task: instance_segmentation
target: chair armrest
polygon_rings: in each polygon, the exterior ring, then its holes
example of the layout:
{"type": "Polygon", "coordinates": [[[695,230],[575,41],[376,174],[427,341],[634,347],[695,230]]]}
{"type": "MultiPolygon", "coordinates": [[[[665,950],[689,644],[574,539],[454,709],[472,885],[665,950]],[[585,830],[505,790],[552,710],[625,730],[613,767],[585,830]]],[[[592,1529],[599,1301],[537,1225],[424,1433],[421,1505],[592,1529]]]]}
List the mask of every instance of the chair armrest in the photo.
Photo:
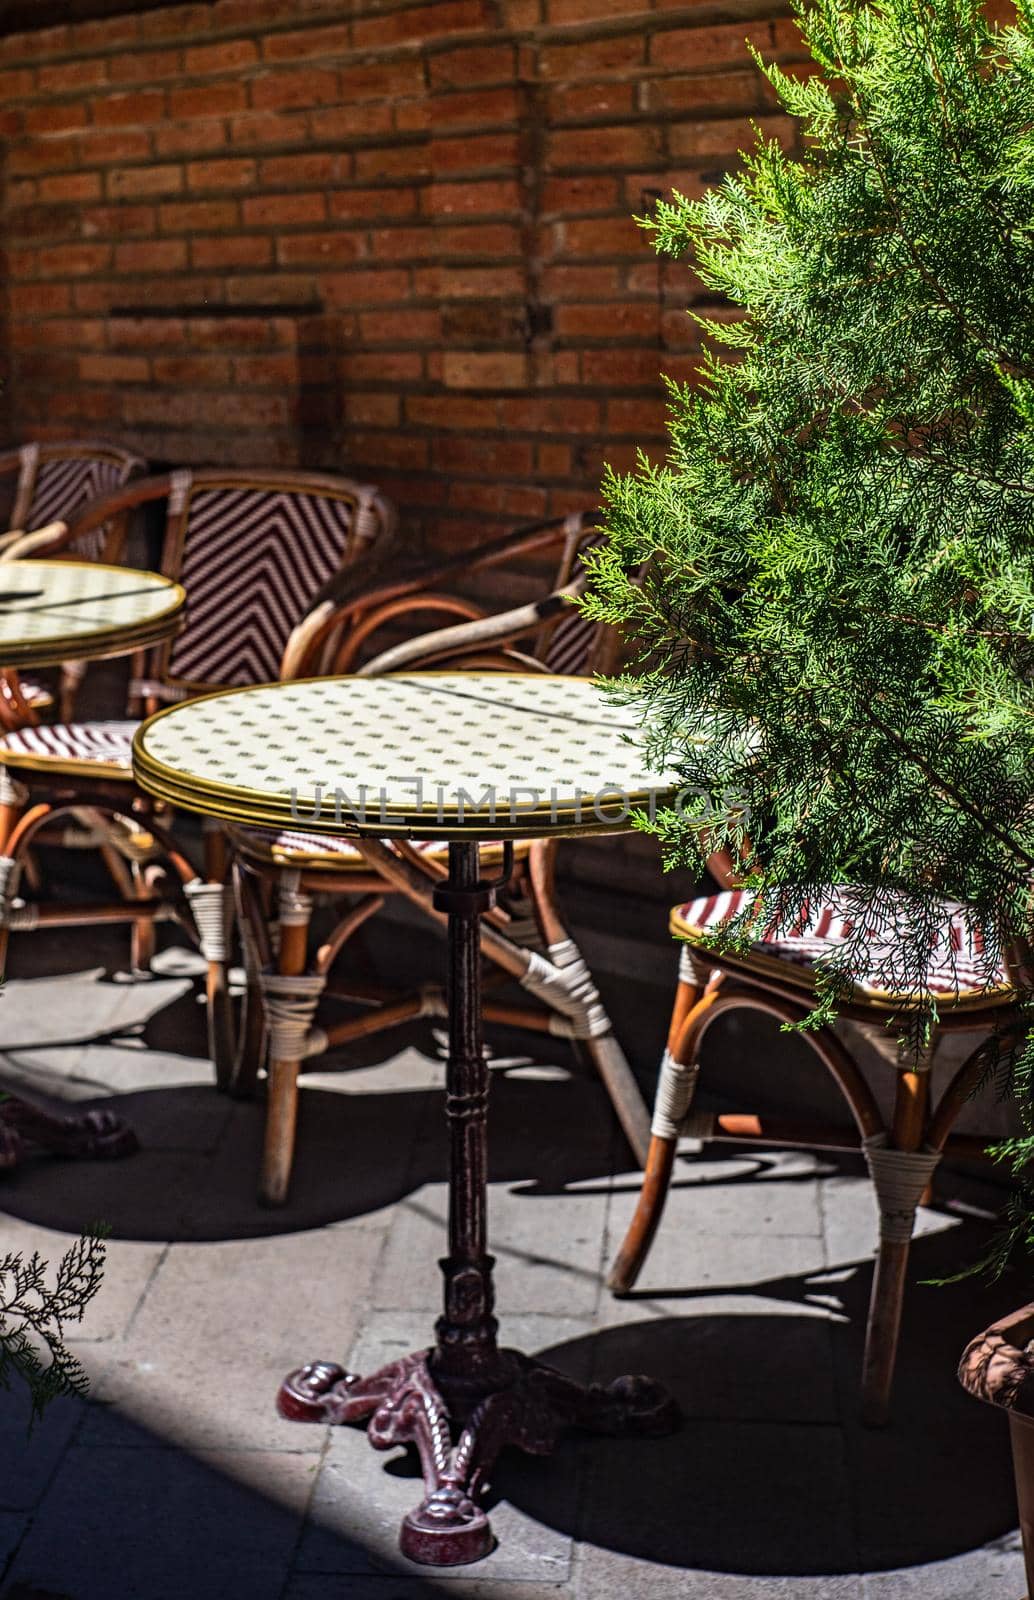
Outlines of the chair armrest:
{"type": "Polygon", "coordinates": [[[67,545],[68,525],[62,521],[56,521],[29,533],[17,529],[0,537],[0,561],[20,560],[32,556],[40,557],[54,553],[67,545]]]}
{"type": "Polygon", "coordinates": [[[568,601],[581,593],[585,581],[580,579],[538,601],[495,615],[428,632],[385,651],[359,669],[357,675],[374,676],[416,665],[428,666],[443,656],[480,652],[487,647],[508,644],[552,620],[567,610],[568,601]]]}

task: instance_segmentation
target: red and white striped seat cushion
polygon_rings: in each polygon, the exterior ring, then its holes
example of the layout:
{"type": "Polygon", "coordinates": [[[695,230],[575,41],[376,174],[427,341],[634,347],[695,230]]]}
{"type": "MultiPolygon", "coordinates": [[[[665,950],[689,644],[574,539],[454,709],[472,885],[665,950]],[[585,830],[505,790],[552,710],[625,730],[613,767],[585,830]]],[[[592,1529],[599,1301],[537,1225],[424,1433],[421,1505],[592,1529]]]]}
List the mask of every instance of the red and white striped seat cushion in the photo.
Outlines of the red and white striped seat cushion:
{"type": "MultiPolygon", "coordinates": [[[[234,825],[228,831],[244,853],[259,860],[280,865],[328,870],[370,870],[365,859],[350,839],[294,830],[270,831],[234,825]]],[[[412,841],[415,849],[435,859],[446,860],[449,841],[425,841],[412,841]]],[[[487,862],[501,855],[499,846],[485,845],[482,858],[487,862]]],[[[517,854],[525,853],[530,845],[519,841],[514,847],[517,854]]]]}
{"type": "MultiPolygon", "coordinates": [[[[969,926],[960,906],[946,901],[944,926],[934,942],[924,976],[925,991],[943,1001],[1007,999],[1012,992],[1006,968],[998,961],[989,970],[980,933],[969,926]]],[[[849,889],[835,888],[820,902],[809,904],[806,916],[792,928],[770,926],[747,954],[721,954],[722,964],[738,965],[791,963],[809,970],[856,933],[859,906],[849,889]]],[[[747,891],[725,891],[697,899],[673,909],[670,922],[672,933],[691,942],[729,922],[751,904],[747,891]]],[[[883,1003],[904,997],[903,991],[885,987],[888,968],[893,972],[893,952],[902,946],[896,937],[891,915],[865,932],[867,969],[855,978],[855,996],[866,1001],[883,1003]]]]}
{"type": "Polygon", "coordinates": [[[106,776],[131,778],[131,744],[138,722],[133,720],[44,725],[25,727],[0,736],[0,763],[14,767],[60,769],[72,771],[99,770],[106,776]]]}

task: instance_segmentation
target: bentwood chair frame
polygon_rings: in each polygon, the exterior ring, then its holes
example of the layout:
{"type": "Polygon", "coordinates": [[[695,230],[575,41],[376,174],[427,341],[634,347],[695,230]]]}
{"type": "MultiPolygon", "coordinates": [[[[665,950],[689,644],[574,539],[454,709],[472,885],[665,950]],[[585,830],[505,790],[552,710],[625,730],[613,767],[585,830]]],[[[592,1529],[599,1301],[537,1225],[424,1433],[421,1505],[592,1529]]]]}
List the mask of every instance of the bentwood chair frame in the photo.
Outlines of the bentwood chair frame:
{"type": "MultiPolygon", "coordinates": [[[[443,920],[432,904],[434,886],[446,873],[446,847],[362,839],[347,842],[347,862],[340,841],[304,835],[287,836],[284,848],[261,830],[230,829],[236,904],[247,975],[244,1015],[216,1068],[221,1083],[236,1093],[251,1093],[262,1061],[268,1057],[268,1102],[260,1197],[272,1205],[285,1200],[293,1162],[302,1064],[325,1051],[422,1015],[444,1016],[443,993],[430,984],[408,994],[332,971],[350,939],[389,895],[402,895],[437,923],[443,920]],[[310,955],[309,929],[315,897],[348,895],[349,901],[333,928],[310,955]],[[323,997],[365,1005],[365,1013],[319,1028],[313,1024],[323,997]]],[[[611,630],[590,622],[567,603],[584,585],[580,551],[596,539],[595,517],[587,513],[537,525],[410,577],[383,581],[338,603],[328,596],[298,628],[284,659],[290,677],[355,668],[360,650],[381,626],[416,613],[460,614],[464,621],[396,646],[357,668],[364,675],[407,669],[476,667],[534,671],[610,671],[615,663],[616,639],[611,630]],[[548,595],[498,616],[480,616],[474,603],[445,591],[443,584],[479,568],[559,550],[559,567],[548,595]]],[[[586,965],[562,920],[554,894],[556,841],[540,840],[517,846],[517,870],[508,897],[482,920],[482,952],[495,974],[488,980],[487,1020],[563,1035],[584,1049],[600,1074],[637,1160],[642,1164],[648,1143],[648,1113],[586,965]],[[494,999],[495,986],[515,979],[535,1002],[531,1006],[494,999]]],[[[218,994],[226,989],[226,972],[214,974],[209,987],[218,994]]]]}
{"type": "MultiPolygon", "coordinates": [[[[855,1128],[817,1124],[789,1117],[696,1112],[693,1107],[703,1042],[717,1019],[733,1011],[751,1010],[788,1025],[802,1022],[815,1008],[814,968],[766,953],[762,945],[745,954],[719,953],[692,933],[686,907],[673,908],[671,929],[683,942],[675,1000],[658,1082],[648,1156],[638,1206],[607,1280],[616,1295],[628,1294],[638,1280],[661,1220],[680,1136],[745,1144],[794,1146],[861,1153],[866,1161],[879,1212],[879,1243],[868,1312],[862,1376],[862,1420],[876,1427],[888,1421],[911,1242],[918,1206],[928,1197],[935,1170],[944,1155],[966,1160],[984,1159],[988,1138],[952,1134],[954,1123],[986,1072],[989,1037],[1006,1049],[1022,1028],[1007,975],[1000,986],[958,998],[938,994],[938,1017],[921,1051],[897,1042],[908,1002],[889,995],[877,998],[858,989],[837,1009],[840,1017],[860,1025],[880,1056],[896,1070],[895,1100],[889,1123],[885,1121],[872,1088],[840,1034],[827,1024],[800,1034],[829,1073],[849,1110],[855,1128]],[[940,1044],[951,1035],[982,1035],[934,1102],[930,1076],[940,1044]]],[[[731,858],[724,851],[710,858],[710,869],[727,892],[736,893],[737,879],[731,858]]]]}
{"type": "MultiPolygon", "coordinates": [[[[67,529],[95,499],[118,490],[147,471],[146,460],[106,440],[69,440],[53,442],[32,442],[0,455],[0,478],[16,475],[14,498],[8,518],[10,531],[0,535],[0,561],[45,552],[63,539],[67,529]]],[[[0,727],[14,728],[31,722],[53,703],[51,694],[34,680],[9,671],[0,671],[0,727]]],[[[129,513],[113,514],[108,523],[93,525],[73,551],[79,558],[118,563],[123,557],[129,513]]],[[[61,667],[59,698],[62,716],[66,721],[85,670],[82,662],[69,661],[61,667]]]]}
{"type": "Polygon", "coordinates": [[[91,534],[150,502],[167,502],[162,573],[183,582],[187,592],[186,622],[175,639],[134,656],[125,723],[31,725],[0,736],[0,964],[11,932],[49,925],[131,924],[131,969],[144,974],[153,956],[157,920],[176,920],[204,946],[212,920],[208,882],[222,874],[222,837],[218,828],[205,829],[205,868],[200,876],[168,832],[167,820],[131,780],[130,741],[138,719],[165,704],[200,692],[276,678],[285,643],[322,583],[395,532],[395,511],[376,488],[331,475],[304,471],[207,468],[141,478],[97,501],[33,555],[56,556],[79,548],[91,534]],[[34,845],[100,849],[120,898],[86,904],[23,904],[16,895],[34,845]]]}

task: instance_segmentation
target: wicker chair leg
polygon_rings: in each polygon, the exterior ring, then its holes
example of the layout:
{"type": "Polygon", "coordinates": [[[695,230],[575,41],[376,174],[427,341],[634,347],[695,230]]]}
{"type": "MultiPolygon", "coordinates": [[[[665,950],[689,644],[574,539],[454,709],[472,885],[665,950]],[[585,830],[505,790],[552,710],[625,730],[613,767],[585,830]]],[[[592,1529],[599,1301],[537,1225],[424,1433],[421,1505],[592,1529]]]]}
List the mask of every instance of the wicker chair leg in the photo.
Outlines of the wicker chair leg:
{"type": "Polygon", "coordinates": [[[279,883],[279,972],[262,974],[263,1005],[269,1030],[268,1102],[259,1194],[260,1203],[271,1206],[282,1205],[287,1196],[293,1166],[298,1114],[298,1078],[316,1008],[326,980],[320,975],[305,974],[308,929],[312,908],[312,898],[298,890],[298,873],[285,871],[279,883]]]}
{"type": "MultiPolygon", "coordinates": [[[[131,971],[135,977],[149,976],[156,949],[156,931],[153,917],[149,915],[135,920],[131,927],[131,971]]],[[[132,868],[134,899],[150,900],[151,892],[138,863],[134,862],[132,868]]]]}
{"type": "Polygon", "coordinates": [[[929,1070],[899,1072],[892,1136],[875,1133],[862,1141],[876,1195],[880,1217],[880,1240],[872,1287],[863,1362],[861,1416],[867,1426],[879,1427],[887,1424],[900,1330],[910,1247],[917,1207],[940,1159],[940,1151],[924,1145],[929,1087],[929,1070]]]}
{"type": "Polygon", "coordinates": [[[662,1058],[644,1178],[636,1211],[606,1283],[617,1297],[630,1291],[636,1282],[657,1231],[667,1197],[680,1129],[690,1112],[698,1075],[697,1050],[700,1033],[699,1025],[718,994],[719,980],[712,982],[700,998],[697,974],[693,970],[688,951],[683,952],[667,1047],[662,1058]]]}

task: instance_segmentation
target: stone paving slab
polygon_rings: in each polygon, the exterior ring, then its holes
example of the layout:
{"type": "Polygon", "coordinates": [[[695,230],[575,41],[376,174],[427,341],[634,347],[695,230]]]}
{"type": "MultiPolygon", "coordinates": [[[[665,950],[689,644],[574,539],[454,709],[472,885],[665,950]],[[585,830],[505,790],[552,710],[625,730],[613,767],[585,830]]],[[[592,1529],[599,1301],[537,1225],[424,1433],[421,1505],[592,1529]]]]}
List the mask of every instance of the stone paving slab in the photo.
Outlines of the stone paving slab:
{"type": "Polygon", "coordinates": [[[1018,1532],[983,1548],[965,1553],[951,1560],[865,1576],[862,1590],[863,1600],[926,1600],[933,1595],[939,1600],[1023,1600],[1026,1588],[1022,1551],[1018,1532]]]}
{"type": "Polygon", "coordinates": [[[354,1335],[380,1249],[379,1235],[360,1228],[349,1241],[347,1275],[328,1270],[326,1239],[317,1232],[243,1241],[181,1245],[170,1252],[152,1282],[145,1303],[94,1394],[100,1404],[92,1408],[82,1438],[91,1445],[121,1443],[125,1417],[146,1425],[164,1440],[193,1449],[218,1449],[231,1440],[235,1450],[319,1450],[321,1430],[295,1427],[277,1416],[274,1404],[278,1386],[288,1370],[327,1351],[328,1343],[345,1350],[354,1335]]]}
{"type": "Polygon", "coordinates": [[[142,1448],[129,1455],[124,1449],[74,1447],[68,1451],[13,1562],[7,1595],[17,1595],[18,1585],[76,1600],[239,1600],[279,1600],[311,1487],[310,1464],[305,1456],[264,1454],[250,1461],[240,1453],[186,1454],[166,1448],[142,1448]]]}

